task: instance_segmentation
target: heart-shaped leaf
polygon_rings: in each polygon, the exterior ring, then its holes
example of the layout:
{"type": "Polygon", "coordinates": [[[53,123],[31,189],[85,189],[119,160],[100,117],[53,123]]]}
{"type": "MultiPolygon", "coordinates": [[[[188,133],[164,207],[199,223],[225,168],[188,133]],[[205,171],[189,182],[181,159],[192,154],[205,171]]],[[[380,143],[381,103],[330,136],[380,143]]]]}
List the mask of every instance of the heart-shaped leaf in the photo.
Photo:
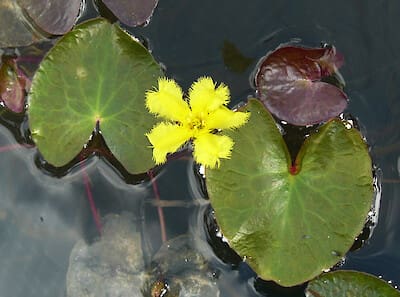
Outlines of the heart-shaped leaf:
{"type": "Polygon", "coordinates": [[[103,19],[95,19],[82,24],[66,35],[52,48],[41,64],[32,81],[28,113],[33,138],[44,158],[50,163],[56,166],[65,165],[77,155],[90,136],[98,121],[103,135],[108,146],[117,159],[132,173],[142,172],[153,166],[152,152],[145,134],[155,123],[155,118],[147,112],[144,102],[145,91],[154,85],[161,74],[160,67],[145,48],[117,26],[103,19]]]}
{"type": "Polygon", "coordinates": [[[284,286],[291,286],[302,283],[316,276],[339,261],[351,246],[356,236],[360,233],[371,205],[373,192],[371,160],[365,143],[356,129],[349,129],[339,120],[330,121],[317,132],[308,138],[302,147],[293,166],[285,143],[272,117],[260,102],[252,99],[245,108],[252,113],[249,122],[239,130],[229,132],[235,143],[230,160],[222,160],[220,169],[206,171],[207,190],[219,225],[230,245],[263,279],[272,280],[284,286]]]}
{"type": "Polygon", "coordinates": [[[384,281],[365,273],[353,271],[336,271],[323,274],[309,283],[306,290],[306,297],[336,297],[340,296],[353,297],[400,297],[400,292],[384,281]]]}
{"type": "Polygon", "coordinates": [[[285,46],[279,48],[266,56],[259,66],[256,76],[256,84],[258,93],[261,100],[270,111],[279,118],[292,124],[297,125],[308,125],[317,123],[331,119],[341,113],[347,107],[347,97],[339,87],[321,81],[322,78],[331,75],[336,72],[343,62],[343,57],[337,53],[335,47],[317,48],[306,48],[291,46],[285,46]]]}
{"type": "Polygon", "coordinates": [[[149,20],[152,15],[154,10],[158,3],[158,0],[129,0],[131,1],[121,0],[116,1],[114,0],[103,0],[103,2],[115,15],[120,21],[129,26],[136,26],[145,24],[149,20]]]}

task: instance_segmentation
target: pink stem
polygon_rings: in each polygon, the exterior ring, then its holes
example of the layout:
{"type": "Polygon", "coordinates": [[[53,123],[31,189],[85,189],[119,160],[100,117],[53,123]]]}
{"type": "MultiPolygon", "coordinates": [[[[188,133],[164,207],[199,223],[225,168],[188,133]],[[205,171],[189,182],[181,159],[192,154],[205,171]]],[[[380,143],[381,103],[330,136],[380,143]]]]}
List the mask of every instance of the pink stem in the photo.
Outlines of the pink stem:
{"type": "MultiPolygon", "coordinates": [[[[165,220],[162,207],[158,206],[157,205],[157,209],[160,223],[161,235],[162,241],[163,243],[167,241],[167,236],[166,231],[165,220]]],[[[149,175],[152,185],[154,194],[157,201],[160,201],[160,196],[157,184],[155,180],[154,181],[154,176],[152,170],[149,170],[148,173],[148,177],[149,175]]]]}
{"type": "Polygon", "coordinates": [[[97,211],[92,193],[90,186],[90,180],[86,170],[86,168],[83,162],[81,162],[81,164],[83,180],[85,186],[86,192],[90,206],[91,210],[95,223],[97,229],[100,235],[102,234],[102,225],[97,211]]]}
{"type": "Polygon", "coordinates": [[[8,145],[0,147],[0,152],[12,151],[13,150],[21,148],[29,148],[34,147],[30,145],[16,144],[10,144],[12,145],[8,145]]]}
{"type": "Polygon", "coordinates": [[[21,62],[36,63],[40,63],[42,61],[43,57],[37,56],[21,56],[16,59],[18,61],[16,62],[21,62]]]}
{"type": "Polygon", "coordinates": [[[383,178],[382,183],[400,183],[400,179],[384,179],[383,178]]]}

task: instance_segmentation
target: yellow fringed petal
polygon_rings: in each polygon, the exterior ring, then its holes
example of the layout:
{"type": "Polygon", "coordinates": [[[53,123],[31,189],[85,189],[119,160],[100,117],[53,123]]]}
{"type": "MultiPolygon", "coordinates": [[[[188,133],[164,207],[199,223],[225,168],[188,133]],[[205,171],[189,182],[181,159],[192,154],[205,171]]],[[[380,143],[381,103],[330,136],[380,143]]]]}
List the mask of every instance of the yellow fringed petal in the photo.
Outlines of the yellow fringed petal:
{"type": "Polygon", "coordinates": [[[208,77],[202,77],[193,83],[189,91],[189,103],[192,110],[194,114],[202,114],[211,112],[229,102],[230,96],[229,88],[222,83],[216,88],[214,83],[212,79],[208,77]]]}
{"type": "Polygon", "coordinates": [[[233,140],[227,136],[216,135],[211,133],[214,129],[231,129],[239,127],[247,122],[249,117],[249,113],[237,112],[232,111],[226,107],[230,96],[228,87],[223,84],[216,86],[212,79],[208,77],[201,77],[192,86],[189,92],[189,105],[183,98],[182,91],[175,81],[164,78],[159,79],[158,84],[158,89],[146,92],[146,106],[149,110],[152,113],[178,123],[163,122],[158,124],[146,135],[153,147],[153,157],[157,165],[165,162],[168,153],[172,153],[179,149],[183,144],[193,138],[194,151],[193,153],[195,161],[205,166],[211,168],[219,167],[221,158],[230,158],[232,149],[234,144],[233,140]]]}
{"type": "Polygon", "coordinates": [[[149,140],[153,147],[153,157],[156,164],[161,164],[166,162],[166,157],[168,153],[172,153],[176,151],[186,142],[191,138],[191,130],[185,127],[178,125],[166,122],[162,122],[153,127],[153,128],[150,132],[146,134],[149,140]]]}
{"type": "Polygon", "coordinates": [[[205,166],[211,168],[219,167],[220,163],[220,158],[230,158],[232,149],[234,142],[230,137],[222,135],[223,136],[208,133],[204,133],[196,138],[193,142],[194,146],[194,158],[196,162],[205,166]]]}
{"type": "Polygon", "coordinates": [[[207,117],[205,125],[206,125],[208,129],[230,129],[237,128],[241,126],[247,122],[250,114],[246,112],[233,111],[224,106],[219,108],[213,112],[207,117]]]}
{"type": "Polygon", "coordinates": [[[158,90],[150,90],[146,92],[146,106],[150,112],[157,115],[169,120],[183,122],[186,118],[190,112],[187,102],[183,100],[183,96],[182,91],[178,84],[173,80],[165,78],[159,78],[158,83],[158,90]]]}

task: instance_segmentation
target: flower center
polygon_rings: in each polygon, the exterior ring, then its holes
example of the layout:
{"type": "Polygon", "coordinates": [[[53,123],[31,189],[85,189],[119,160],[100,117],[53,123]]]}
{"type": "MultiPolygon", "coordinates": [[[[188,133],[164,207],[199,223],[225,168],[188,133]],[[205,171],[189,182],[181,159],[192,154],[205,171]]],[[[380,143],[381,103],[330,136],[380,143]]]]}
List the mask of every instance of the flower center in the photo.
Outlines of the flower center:
{"type": "Polygon", "coordinates": [[[195,117],[191,119],[190,124],[189,124],[191,129],[196,130],[200,130],[204,128],[204,120],[201,119],[197,117],[195,117]]]}

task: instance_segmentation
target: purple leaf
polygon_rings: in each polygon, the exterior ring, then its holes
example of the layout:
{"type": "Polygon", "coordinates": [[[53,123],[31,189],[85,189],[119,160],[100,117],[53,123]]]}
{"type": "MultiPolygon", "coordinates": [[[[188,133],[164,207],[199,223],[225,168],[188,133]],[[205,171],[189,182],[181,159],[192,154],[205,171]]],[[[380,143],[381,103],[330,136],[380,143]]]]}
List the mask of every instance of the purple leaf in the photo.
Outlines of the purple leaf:
{"type": "Polygon", "coordinates": [[[343,56],[336,52],[335,47],[317,48],[305,48],[294,46],[285,46],[279,48],[266,56],[262,61],[256,75],[256,85],[259,97],[266,107],[277,117],[289,123],[296,125],[308,125],[326,121],[340,114],[347,107],[347,96],[341,89],[333,85],[321,81],[321,79],[336,73],[338,68],[342,66],[344,62],[343,56]]]}
{"type": "Polygon", "coordinates": [[[31,28],[23,20],[22,22],[23,16],[21,10],[14,2],[13,0],[1,0],[0,3],[0,48],[7,47],[12,47],[23,46],[28,45],[39,39],[42,39],[42,35],[33,33],[31,28]]]}
{"type": "Polygon", "coordinates": [[[54,35],[62,35],[70,31],[74,24],[79,13],[81,4],[81,0],[67,0],[69,1],[61,0],[17,0],[18,4],[29,17],[39,28],[48,33],[54,35]]]}
{"type": "Polygon", "coordinates": [[[145,24],[149,20],[152,15],[154,10],[158,3],[158,0],[107,0],[103,0],[103,2],[114,14],[120,21],[129,26],[136,26],[145,24]]]}
{"type": "Polygon", "coordinates": [[[4,58],[3,56],[2,61],[0,68],[0,99],[8,108],[14,112],[18,113],[23,111],[24,107],[25,97],[26,93],[26,89],[30,87],[30,81],[22,72],[18,70],[15,59],[13,58],[4,58]]]}

